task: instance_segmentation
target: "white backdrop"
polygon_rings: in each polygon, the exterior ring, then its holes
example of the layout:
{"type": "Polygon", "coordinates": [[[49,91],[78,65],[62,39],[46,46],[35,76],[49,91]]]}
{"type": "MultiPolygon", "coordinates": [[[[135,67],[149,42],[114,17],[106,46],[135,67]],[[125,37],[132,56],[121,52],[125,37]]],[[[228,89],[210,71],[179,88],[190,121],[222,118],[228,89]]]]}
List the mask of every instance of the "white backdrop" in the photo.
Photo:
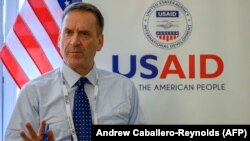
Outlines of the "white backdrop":
{"type": "MultiPolygon", "coordinates": [[[[163,0],[161,5],[158,1],[146,0],[85,0],[94,4],[101,10],[105,18],[105,42],[103,50],[97,56],[96,63],[98,67],[112,71],[114,66],[114,56],[118,56],[118,69],[120,73],[127,74],[131,69],[131,56],[136,56],[136,61],[132,61],[132,64],[136,63],[136,72],[131,78],[135,83],[139,91],[141,104],[143,110],[148,124],[250,124],[250,114],[249,110],[250,104],[250,54],[250,31],[249,0],[183,0],[173,1],[174,5],[170,5],[171,0],[163,0]],[[160,48],[150,42],[146,37],[143,27],[153,24],[157,24],[159,19],[174,20],[169,17],[155,18],[156,11],[178,11],[179,15],[178,21],[172,29],[179,31],[180,36],[177,40],[181,41],[182,36],[188,23],[188,17],[191,16],[191,32],[189,37],[185,40],[181,46],[171,49],[166,49],[160,48]],[[201,78],[200,73],[201,66],[205,67],[205,73],[212,74],[218,71],[217,75],[210,78],[201,78]],[[148,22],[143,21],[147,11],[152,13],[148,22]],[[206,57],[209,55],[214,56],[218,59],[207,58],[205,62],[200,60],[201,56],[206,57]],[[168,75],[162,78],[160,77],[164,69],[169,70],[168,75]],[[150,77],[150,79],[142,78],[141,73],[150,77]],[[180,78],[181,70],[186,78],[180,78]],[[217,63],[220,59],[221,64],[217,63]],[[212,89],[211,86],[217,86],[212,89]],[[151,58],[147,58],[150,54],[151,58]],[[198,87],[203,85],[203,88],[198,87]],[[184,88],[185,85],[189,87],[184,88]]],[[[151,28],[151,34],[154,35],[151,28]]],[[[169,42],[174,44],[174,41],[169,42]]]]}

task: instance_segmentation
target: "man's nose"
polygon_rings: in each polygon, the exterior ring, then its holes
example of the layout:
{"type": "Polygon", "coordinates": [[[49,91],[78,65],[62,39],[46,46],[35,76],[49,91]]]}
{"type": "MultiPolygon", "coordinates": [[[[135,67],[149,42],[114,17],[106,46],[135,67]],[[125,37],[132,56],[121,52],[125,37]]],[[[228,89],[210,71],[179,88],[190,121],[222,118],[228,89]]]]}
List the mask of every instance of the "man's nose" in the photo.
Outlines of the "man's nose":
{"type": "Polygon", "coordinates": [[[71,42],[70,40],[71,45],[75,46],[76,45],[80,44],[79,37],[77,33],[76,34],[75,32],[71,38],[71,42]]]}

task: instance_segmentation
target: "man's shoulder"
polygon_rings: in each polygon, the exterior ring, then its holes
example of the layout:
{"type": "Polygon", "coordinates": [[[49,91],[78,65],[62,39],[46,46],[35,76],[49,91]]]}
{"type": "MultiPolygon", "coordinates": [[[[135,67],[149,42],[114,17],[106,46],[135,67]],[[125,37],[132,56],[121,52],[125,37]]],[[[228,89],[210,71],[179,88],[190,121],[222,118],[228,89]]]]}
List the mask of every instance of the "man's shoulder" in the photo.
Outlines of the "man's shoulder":
{"type": "Polygon", "coordinates": [[[58,68],[53,70],[52,70],[46,73],[41,75],[34,79],[29,81],[29,82],[25,84],[25,86],[34,85],[41,85],[51,83],[53,81],[54,81],[59,78],[60,74],[60,68],[58,68]]]}
{"type": "Polygon", "coordinates": [[[112,80],[117,82],[117,83],[121,82],[125,83],[123,82],[129,83],[133,83],[132,80],[131,80],[127,77],[123,75],[109,71],[101,69],[100,70],[99,68],[97,73],[99,77],[99,79],[103,80],[112,81],[112,80]]]}
{"type": "Polygon", "coordinates": [[[97,71],[98,75],[100,75],[102,77],[114,77],[120,79],[128,79],[128,78],[120,74],[116,73],[106,70],[102,69],[98,69],[97,71]]]}

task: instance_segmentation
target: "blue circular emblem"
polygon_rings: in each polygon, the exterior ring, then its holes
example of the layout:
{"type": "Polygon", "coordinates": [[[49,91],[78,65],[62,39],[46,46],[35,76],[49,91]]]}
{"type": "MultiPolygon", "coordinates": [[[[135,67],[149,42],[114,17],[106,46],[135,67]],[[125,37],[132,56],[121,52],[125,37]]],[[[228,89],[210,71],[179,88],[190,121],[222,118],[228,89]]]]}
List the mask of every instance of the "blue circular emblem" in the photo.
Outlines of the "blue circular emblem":
{"type": "Polygon", "coordinates": [[[191,15],[186,7],[181,3],[177,1],[173,0],[161,0],[154,3],[149,7],[144,15],[143,20],[143,24],[142,24],[145,37],[147,38],[150,43],[157,47],[164,49],[171,49],[179,47],[185,43],[188,39],[192,31],[193,25],[191,15]]]}

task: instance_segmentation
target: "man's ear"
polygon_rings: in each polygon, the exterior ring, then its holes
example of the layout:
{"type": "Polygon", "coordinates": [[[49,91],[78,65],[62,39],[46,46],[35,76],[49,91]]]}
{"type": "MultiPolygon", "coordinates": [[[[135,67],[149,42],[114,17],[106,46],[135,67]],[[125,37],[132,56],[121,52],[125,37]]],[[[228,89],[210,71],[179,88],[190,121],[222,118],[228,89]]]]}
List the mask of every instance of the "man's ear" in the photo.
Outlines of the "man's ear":
{"type": "Polygon", "coordinates": [[[63,50],[61,46],[62,35],[61,31],[59,31],[58,42],[57,40],[57,45],[60,51],[61,56],[63,56],[63,50]]]}
{"type": "Polygon", "coordinates": [[[104,44],[104,35],[102,33],[100,36],[99,34],[98,41],[98,46],[97,51],[100,51],[102,48],[104,44]]]}
{"type": "Polygon", "coordinates": [[[57,44],[58,48],[60,48],[60,44],[61,36],[61,31],[59,29],[59,33],[58,36],[59,34],[57,44]]]}

